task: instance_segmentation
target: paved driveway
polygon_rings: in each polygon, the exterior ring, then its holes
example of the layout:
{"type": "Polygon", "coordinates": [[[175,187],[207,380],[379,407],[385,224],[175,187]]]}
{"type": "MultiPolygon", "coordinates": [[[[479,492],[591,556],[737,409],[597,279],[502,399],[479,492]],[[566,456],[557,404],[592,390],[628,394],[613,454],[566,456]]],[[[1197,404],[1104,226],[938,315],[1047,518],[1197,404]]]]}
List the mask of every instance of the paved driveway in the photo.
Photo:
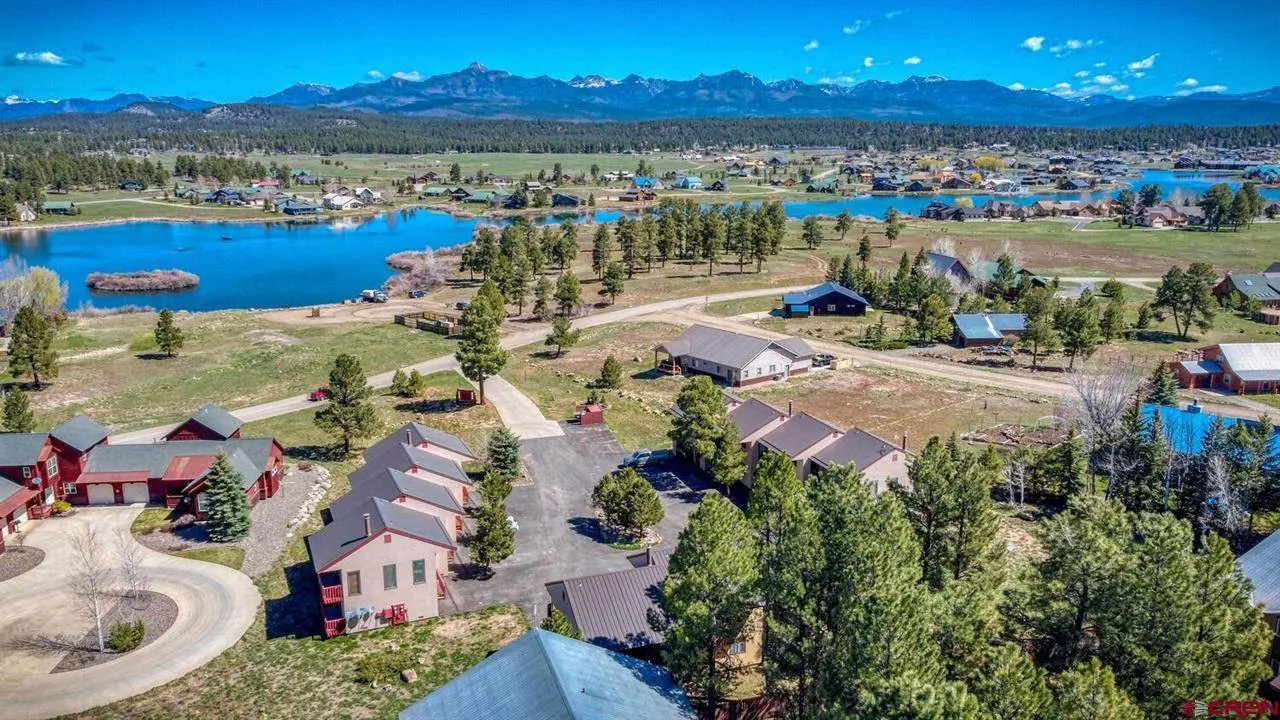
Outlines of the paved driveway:
{"type": "Polygon", "coordinates": [[[41,632],[82,636],[92,626],[67,588],[67,571],[74,563],[70,539],[88,523],[96,527],[107,557],[114,563],[117,529],[128,531],[139,507],[81,508],[71,517],[39,521],[29,533],[25,542],[45,550],[45,561],[35,569],[0,584],[0,645],[6,662],[0,678],[0,703],[8,720],[49,717],[82,711],[142,693],[198,669],[239,640],[252,624],[262,601],[259,592],[247,576],[224,566],[170,556],[143,548],[145,573],[149,590],[171,597],[179,611],[173,626],[150,644],[102,665],[50,675],[60,657],[11,647],[11,643],[41,632]]]}
{"type": "MultiPolygon", "coordinates": [[[[461,579],[448,584],[451,596],[457,610],[470,610],[506,602],[518,604],[535,622],[545,615],[548,598],[544,584],[561,579],[627,569],[626,551],[612,549],[601,539],[590,503],[591,490],[602,476],[616,469],[625,452],[605,426],[582,427],[564,424],[564,435],[522,441],[522,454],[532,483],[515,487],[507,502],[508,511],[519,523],[516,554],[494,568],[496,574],[487,580],[461,579]]],[[[700,495],[688,487],[677,472],[649,472],[663,500],[667,515],[658,527],[664,545],[672,545],[700,495]]]]}

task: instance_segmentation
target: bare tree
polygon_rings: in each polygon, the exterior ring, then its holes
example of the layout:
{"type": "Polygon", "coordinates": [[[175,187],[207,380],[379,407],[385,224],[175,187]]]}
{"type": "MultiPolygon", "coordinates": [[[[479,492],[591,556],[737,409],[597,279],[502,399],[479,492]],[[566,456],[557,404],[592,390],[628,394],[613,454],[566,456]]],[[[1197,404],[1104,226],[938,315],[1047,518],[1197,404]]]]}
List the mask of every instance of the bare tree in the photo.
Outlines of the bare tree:
{"type": "Polygon", "coordinates": [[[1245,526],[1248,513],[1240,496],[1232,481],[1232,473],[1228,462],[1221,455],[1214,453],[1207,458],[1205,464],[1206,477],[1205,479],[1206,501],[1202,510],[1202,520],[1204,525],[1215,529],[1225,537],[1234,539],[1245,526]]]}
{"type": "Polygon", "coordinates": [[[147,581],[142,571],[144,555],[142,548],[127,530],[121,529],[117,531],[117,554],[119,561],[121,579],[123,583],[128,597],[136,601],[147,588],[147,581]]]}
{"type": "Polygon", "coordinates": [[[75,555],[74,564],[71,570],[70,585],[73,593],[81,603],[85,612],[95,625],[99,651],[105,651],[105,639],[103,623],[107,610],[107,600],[113,573],[104,555],[99,537],[95,528],[87,525],[80,532],[73,536],[71,542],[75,555]]]}
{"type": "Polygon", "coordinates": [[[1069,382],[1075,392],[1068,398],[1066,413],[1081,433],[1091,461],[1091,470],[1108,475],[1107,498],[1113,497],[1116,479],[1132,468],[1122,467],[1129,460],[1121,457],[1116,442],[1126,410],[1135,399],[1142,382],[1140,371],[1132,362],[1120,360],[1089,370],[1083,366],[1073,369],[1069,375],[1069,382]]]}

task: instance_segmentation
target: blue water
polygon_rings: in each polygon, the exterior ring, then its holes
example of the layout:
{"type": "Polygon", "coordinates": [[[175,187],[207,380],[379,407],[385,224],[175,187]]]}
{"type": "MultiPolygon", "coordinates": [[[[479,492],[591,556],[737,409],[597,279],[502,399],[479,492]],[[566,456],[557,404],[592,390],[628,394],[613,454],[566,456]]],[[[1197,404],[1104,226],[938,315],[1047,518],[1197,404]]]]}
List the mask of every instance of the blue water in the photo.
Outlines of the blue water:
{"type": "MultiPolygon", "coordinates": [[[[269,308],[329,303],[357,296],[362,289],[379,287],[391,273],[384,259],[393,252],[457,246],[470,240],[477,223],[494,221],[457,218],[432,210],[404,210],[362,219],[346,219],[332,222],[248,223],[198,223],[144,222],[77,228],[28,230],[0,235],[0,260],[17,256],[31,265],[49,266],[70,284],[68,304],[74,309],[87,300],[100,308],[134,304],[198,311],[235,308],[269,308]],[[189,291],[160,293],[90,294],[83,281],[90,272],[122,272],[176,268],[200,275],[200,287],[189,291]]],[[[881,217],[890,206],[913,215],[934,199],[952,202],[955,196],[862,196],[850,198],[789,202],[785,207],[788,217],[799,219],[813,215],[835,215],[847,208],[852,214],[881,217]]],[[[1149,182],[1160,184],[1166,197],[1176,188],[1185,193],[1203,193],[1212,183],[1226,181],[1237,187],[1238,181],[1195,173],[1148,171],[1133,186],[1149,182]]],[[[1042,195],[1000,196],[970,195],[977,207],[994,198],[1028,205],[1043,197],[1066,200],[1102,196],[1056,193],[1042,195]]],[[[612,209],[593,212],[595,221],[611,222],[628,213],[612,209]]],[[[549,215],[534,220],[540,224],[574,217],[549,215]]],[[[1280,189],[1261,191],[1268,200],[1280,200],[1280,189]]]]}

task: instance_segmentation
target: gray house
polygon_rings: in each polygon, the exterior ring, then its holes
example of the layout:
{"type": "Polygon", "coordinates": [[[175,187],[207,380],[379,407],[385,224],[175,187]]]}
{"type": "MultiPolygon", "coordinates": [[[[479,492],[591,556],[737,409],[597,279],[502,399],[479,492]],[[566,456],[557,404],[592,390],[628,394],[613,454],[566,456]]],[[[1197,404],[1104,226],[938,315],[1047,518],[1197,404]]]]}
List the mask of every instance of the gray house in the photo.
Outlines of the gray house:
{"type": "Polygon", "coordinates": [[[811,369],[814,351],[803,339],[791,337],[775,341],[695,324],[679,337],[655,347],[654,368],[673,373],[700,373],[710,375],[734,386],[744,386],[804,373],[811,369]],[[668,359],[661,362],[659,354],[666,354],[668,359]]]}

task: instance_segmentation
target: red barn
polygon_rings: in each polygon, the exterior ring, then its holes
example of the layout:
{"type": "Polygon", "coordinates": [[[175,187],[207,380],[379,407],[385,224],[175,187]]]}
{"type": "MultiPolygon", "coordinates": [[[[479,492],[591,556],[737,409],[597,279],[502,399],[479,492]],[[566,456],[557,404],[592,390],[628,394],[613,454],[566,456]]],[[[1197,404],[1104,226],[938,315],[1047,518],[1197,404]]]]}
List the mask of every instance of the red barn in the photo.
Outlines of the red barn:
{"type": "Polygon", "coordinates": [[[219,441],[239,438],[243,422],[219,406],[209,403],[200,408],[166,435],[167,440],[187,441],[192,440],[212,440],[219,441]]]}

